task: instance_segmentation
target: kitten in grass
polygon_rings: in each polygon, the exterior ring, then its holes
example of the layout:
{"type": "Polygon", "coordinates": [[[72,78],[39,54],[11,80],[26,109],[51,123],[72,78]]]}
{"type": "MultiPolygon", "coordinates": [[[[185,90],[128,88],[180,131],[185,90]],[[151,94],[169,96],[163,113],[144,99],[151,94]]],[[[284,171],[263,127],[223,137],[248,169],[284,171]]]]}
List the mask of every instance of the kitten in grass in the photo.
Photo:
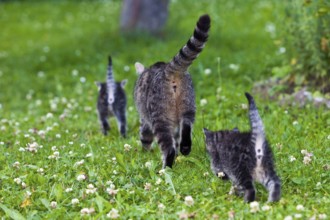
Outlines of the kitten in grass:
{"type": "Polygon", "coordinates": [[[167,167],[172,167],[178,148],[183,155],[189,155],[192,143],[191,138],[192,127],[194,122],[196,109],[195,102],[195,96],[191,77],[188,72],[188,68],[197,57],[202,50],[207,40],[210,26],[210,16],[204,15],[199,18],[192,36],[171,61],[167,63],[163,62],[157,62],[148,68],[139,63],[134,64],[139,75],[139,77],[136,83],[134,93],[134,98],[140,117],[140,139],[145,149],[149,149],[155,136],[161,149],[163,157],[163,168],[167,167]]]}
{"type": "Polygon", "coordinates": [[[249,116],[251,128],[251,132],[241,132],[237,130],[239,129],[218,131],[214,132],[204,129],[206,148],[211,160],[211,168],[215,174],[224,178],[229,178],[237,191],[244,194],[244,198],[247,203],[255,200],[255,190],[253,182],[256,181],[262,184],[269,191],[268,202],[274,202],[279,200],[281,195],[281,182],[275,171],[273,155],[271,149],[265,136],[264,127],[253,98],[250,94],[245,93],[249,103],[249,116]]]}
{"type": "Polygon", "coordinates": [[[105,136],[111,128],[108,121],[108,117],[115,116],[117,120],[121,136],[126,137],[126,102],[127,102],[125,93],[124,88],[128,80],[124,80],[120,82],[115,82],[113,77],[112,64],[112,60],[110,55],[108,59],[107,78],[106,82],[96,82],[99,92],[97,101],[97,105],[98,115],[101,127],[102,132],[105,136]]]}

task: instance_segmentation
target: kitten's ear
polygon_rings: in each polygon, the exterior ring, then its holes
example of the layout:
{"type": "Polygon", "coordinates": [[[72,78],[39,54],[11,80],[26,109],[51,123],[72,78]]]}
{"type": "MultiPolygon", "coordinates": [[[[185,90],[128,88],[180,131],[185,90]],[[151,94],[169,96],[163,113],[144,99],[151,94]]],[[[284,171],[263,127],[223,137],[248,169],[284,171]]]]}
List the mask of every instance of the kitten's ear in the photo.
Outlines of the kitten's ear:
{"type": "Polygon", "coordinates": [[[203,131],[205,135],[205,137],[211,137],[209,136],[213,133],[211,131],[205,128],[203,128],[203,131]]]}
{"type": "Polygon", "coordinates": [[[120,84],[123,89],[127,83],[127,81],[129,80],[125,79],[121,81],[120,84]]]}
{"type": "Polygon", "coordinates": [[[145,68],[144,65],[138,62],[135,63],[135,68],[137,73],[140,74],[144,71],[145,68]]]}

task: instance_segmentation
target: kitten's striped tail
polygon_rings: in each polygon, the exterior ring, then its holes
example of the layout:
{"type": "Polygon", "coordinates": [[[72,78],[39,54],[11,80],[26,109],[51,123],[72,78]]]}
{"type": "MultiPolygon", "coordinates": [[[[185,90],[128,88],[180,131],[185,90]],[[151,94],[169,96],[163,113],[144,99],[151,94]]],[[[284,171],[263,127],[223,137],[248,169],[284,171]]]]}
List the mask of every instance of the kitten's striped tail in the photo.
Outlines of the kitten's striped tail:
{"type": "Polygon", "coordinates": [[[114,102],[114,96],[115,82],[113,76],[112,63],[112,59],[110,55],[108,58],[107,79],[106,81],[107,83],[108,99],[108,103],[111,104],[114,102]]]}
{"type": "Polygon", "coordinates": [[[250,94],[246,92],[245,95],[248,100],[249,104],[249,116],[252,132],[252,138],[257,141],[260,140],[260,141],[264,141],[265,140],[265,136],[263,123],[258,112],[254,99],[250,94]]]}
{"type": "Polygon", "coordinates": [[[196,25],[194,32],[192,36],[188,41],[185,46],[182,47],[177,55],[171,60],[166,68],[166,72],[174,74],[177,73],[185,73],[193,61],[199,54],[202,50],[208,38],[208,32],[210,28],[211,19],[210,19],[209,15],[205,14],[200,17],[196,25]]]}

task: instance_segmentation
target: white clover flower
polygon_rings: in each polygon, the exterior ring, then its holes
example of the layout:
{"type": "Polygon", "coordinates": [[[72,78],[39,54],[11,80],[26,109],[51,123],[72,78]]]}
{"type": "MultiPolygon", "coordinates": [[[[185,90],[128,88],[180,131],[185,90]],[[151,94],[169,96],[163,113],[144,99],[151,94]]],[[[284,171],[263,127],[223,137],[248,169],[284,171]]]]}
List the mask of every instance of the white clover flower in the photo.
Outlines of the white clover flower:
{"type": "Polygon", "coordinates": [[[293,162],[297,159],[295,157],[291,155],[289,158],[290,162],[293,162]]]}
{"type": "Polygon", "coordinates": [[[327,218],[327,215],[325,214],[320,214],[319,213],[318,218],[322,220],[327,218]]]}
{"type": "Polygon", "coordinates": [[[65,191],[67,193],[72,192],[74,190],[71,188],[66,188],[65,191]]]}
{"type": "Polygon", "coordinates": [[[209,176],[209,172],[204,172],[203,175],[204,177],[209,176]]]}
{"type": "Polygon", "coordinates": [[[290,216],[287,216],[283,219],[286,220],[293,220],[292,216],[288,215],[290,216]]]}
{"type": "Polygon", "coordinates": [[[158,175],[162,175],[161,176],[165,174],[165,169],[161,169],[158,173],[160,174],[158,175]]]}
{"type": "Polygon", "coordinates": [[[74,164],[74,166],[79,166],[83,165],[85,161],[83,160],[85,159],[83,159],[79,161],[74,164]]]}
{"type": "Polygon", "coordinates": [[[194,198],[193,200],[192,196],[186,196],[185,199],[185,203],[187,206],[191,206],[194,205],[194,198]]]}
{"type": "Polygon", "coordinates": [[[304,210],[304,206],[300,204],[296,206],[296,210],[299,211],[303,211],[304,210]]]}
{"type": "Polygon", "coordinates": [[[88,155],[87,153],[85,157],[88,158],[93,156],[93,154],[92,153],[88,153],[88,155]]]}
{"type": "Polygon", "coordinates": [[[162,181],[162,179],[158,178],[157,177],[156,184],[156,185],[160,185],[162,181]]]}
{"type": "Polygon", "coordinates": [[[327,139],[330,140],[330,135],[329,136],[328,134],[327,139]]]}
{"type": "Polygon", "coordinates": [[[206,68],[204,71],[205,76],[206,75],[210,75],[212,72],[213,71],[209,68],[206,68]]]}
{"type": "Polygon", "coordinates": [[[262,211],[266,211],[270,210],[270,206],[266,205],[262,206],[261,210],[262,208],[262,211]]]}
{"type": "Polygon", "coordinates": [[[86,194],[93,194],[97,191],[97,187],[96,189],[93,184],[89,184],[87,187],[86,192],[86,194]]]}
{"type": "Polygon", "coordinates": [[[150,169],[152,165],[153,164],[149,161],[145,163],[145,167],[149,169],[150,169]]]}
{"type": "Polygon", "coordinates": [[[166,206],[164,204],[160,203],[158,205],[158,209],[161,211],[165,210],[166,206]]]}
{"type": "Polygon", "coordinates": [[[109,195],[113,196],[117,194],[118,192],[119,191],[114,188],[110,188],[112,187],[106,189],[106,190],[109,195]]]}
{"type": "Polygon", "coordinates": [[[278,51],[279,54],[284,54],[286,52],[286,48],[284,47],[280,47],[278,51]]]}
{"type": "Polygon", "coordinates": [[[88,112],[92,111],[93,108],[90,106],[85,106],[84,109],[85,112],[88,112]]]}
{"type": "Polygon", "coordinates": [[[53,118],[53,114],[51,113],[47,113],[46,116],[47,119],[53,118]]]}
{"type": "Polygon", "coordinates": [[[89,215],[94,213],[95,211],[96,210],[92,207],[93,208],[84,208],[80,211],[81,215],[89,215]]]}
{"type": "Polygon", "coordinates": [[[236,72],[237,71],[239,70],[240,66],[236,64],[229,64],[229,69],[230,69],[236,72]]]}
{"type": "Polygon", "coordinates": [[[299,124],[298,121],[293,121],[292,125],[293,124],[294,125],[298,125],[299,124]]]}
{"type": "Polygon", "coordinates": [[[307,150],[303,149],[302,151],[301,149],[301,154],[305,155],[309,152],[307,150]]]}
{"type": "Polygon", "coordinates": [[[130,151],[132,147],[130,146],[132,145],[126,144],[124,146],[124,151],[128,152],[129,151],[130,151]]]}
{"type": "Polygon", "coordinates": [[[224,172],[220,172],[216,175],[220,178],[223,177],[225,177],[225,176],[224,172]]]}
{"type": "Polygon", "coordinates": [[[274,33],[275,35],[276,28],[274,24],[269,22],[270,23],[267,23],[265,27],[265,31],[273,35],[274,33]]]}
{"type": "Polygon", "coordinates": [[[28,143],[27,146],[26,150],[33,153],[36,153],[39,146],[36,142],[32,142],[34,143],[28,143]]]}
{"type": "Polygon", "coordinates": [[[311,157],[307,156],[304,156],[303,162],[305,165],[310,164],[312,160],[311,161],[311,157]]]}
{"type": "Polygon", "coordinates": [[[71,204],[74,205],[79,204],[79,199],[75,198],[71,200],[71,204]]]}
{"type": "Polygon", "coordinates": [[[14,182],[17,184],[21,184],[22,180],[19,178],[14,178],[14,182]]]}
{"type": "Polygon", "coordinates": [[[147,192],[148,191],[150,190],[152,185],[150,184],[152,183],[145,183],[144,188],[147,192]]]}
{"type": "Polygon", "coordinates": [[[61,134],[56,134],[55,137],[57,138],[61,138],[61,134]]]}
{"type": "Polygon", "coordinates": [[[44,173],[44,169],[42,168],[38,168],[37,171],[38,173],[43,174],[44,173]]]}
{"type": "Polygon", "coordinates": [[[302,214],[298,213],[296,213],[295,215],[294,213],[294,218],[298,218],[296,219],[301,218],[302,218],[302,214]]]}
{"type": "Polygon", "coordinates": [[[248,109],[248,105],[244,103],[242,103],[241,106],[242,109],[244,110],[248,109]]]}
{"type": "Polygon", "coordinates": [[[72,141],[67,143],[69,143],[69,145],[73,145],[73,142],[72,141]]]}
{"type": "Polygon", "coordinates": [[[50,204],[50,207],[54,209],[57,207],[57,202],[56,201],[52,201],[50,204]]]}
{"type": "Polygon", "coordinates": [[[77,180],[80,181],[82,181],[86,179],[86,176],[83,174],[81,174],[77,176],[77,180]]]}
{"type": "Polygon", "coordinates": [[[28,198],[33,194],[31,192],[27,190],[25,193],[25,197],[28,198]]]}
{"type": "Polygon", "coordinates": [[[201,99],[200,102],[200,106],[202,106],[202,107],[206,105],[207,104],[207,100],[205,99],[201,99]]]}
{"type": "Polygon", "coordinates": [[[109,213],[108,212],[106,216],[111,219],[116,219],[120,217],[119,212],[117,209],[112,208],[109,213]]]}
{"type": "Polygon", "coordinates": [[[80,81],[81,83],[85,83],[86,82],[86,78],[84,77],[80,77],[80,81]]]}
{"type": "Polygon", "coordinates": [[[17,161],[13,163],[13,167],[18,168],[20,167],[20,162],[17,161]]]}
{"type": "Polygon", "coordinates": [[[130,70],[130,67],[126,65],[124,67],[124,71],[127,72],[130,70]]]}
{"type": "Polygon", "coordinates": [[[26,186],[27,186],[25,182],[22,182],[21,184],[22,188],[26,188],[26,186]]]}
{"type": "Polygon", "coordinates": [[[81,146],[79,147],[85,147],[87,145],[83,143],[79,145],[81,146]]]}
{"type": "Polygon", "coordinates": [[[259,203],[256,201],[254,201],[250,203],[250,211],[251,213],[255,213],[259,211],[259,203]]]}
{"type": "Polygon", "coordinates": [[[21,147],[19,149],[20,152],[25,152],[25,148],[21,147]]]}
{"type": "Polygon", "coordinates": [[[113,170],[113,174],[116,175],[119,173],[115,170],[113,170]]]}
{"type": "Polygon", "coordinates": [[[78,76],[79,72],[79,71],[75,69],[73,70],[72,71],[72,75],[74,76],[78,76]]]}

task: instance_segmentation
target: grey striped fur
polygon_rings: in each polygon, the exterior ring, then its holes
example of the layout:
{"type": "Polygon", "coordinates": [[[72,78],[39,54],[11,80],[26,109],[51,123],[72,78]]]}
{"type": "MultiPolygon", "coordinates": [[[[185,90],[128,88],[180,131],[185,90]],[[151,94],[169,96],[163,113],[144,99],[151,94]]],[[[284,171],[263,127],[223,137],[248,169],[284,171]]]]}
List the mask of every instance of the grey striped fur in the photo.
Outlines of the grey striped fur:
{"type": "Polygon", "coordinates": [[[99,89],[99,92],[97,101],[97,105],[98,115],[101,127],[102,133],[107,136],[109,129],[110,131],[110,127],[108,119],[111,115],[116,117],[121,136],[126,137],[126,104],[127,102],[125,93],[124,88],[128,80],[124,80],[120,82],[115,82],[113,77],[112,64],[112,60],[109,55],[109,61],[107,71],[107,77],[106,82],[95,82],[99,89]]]}
{"type": "Polygon", "coordinates": [[[195,95],[192,83],[192,79],[187,71],[192,62],[202,50],[207,39],[210,26],[210,16],[204,15],[199,18],[193,35],[188,41],[186,45],[180,49],[179,53],[168,63],[158,62],[148,68],[144,68],[142,64],[136,63],[137,72],[140,74],[135,86],[134,94],[134,98],[140,117],[140,139],[145,149],[149,149],[155,136],[161,149],[163,157],[163,168],[167,167],[172,167],[174,160],[179,148],[182,155],[189,155],[192,143],[191,138],[191,132],[195,117],[196,106],[195,105],[195,95]]]}
{"type": "Polygon", "coordinates": [[[249,102],[249,116],[251,127],[251,132],[240,132],[237,130],[225,130],[214,132],[204,129],[206,148],[211,160],[211,167],[214,173],[217,174],[223,172],[225,176],[224,178],[228,178],[232,181],[234,188],[243,193],[245,201],[250,202],[255,200],[255,190],[253,182],[256,181],[260,183],[266,187],[269,193],[268,200],[270,202],[274,202],[279,200],[281,195],[281,183],[279,178],[276,173],[274,163],[273,155],[270,147],[266,139],[263,124],[257,109],[253,98],[250,94],[246,93],[246,96],[249,102]]]}

